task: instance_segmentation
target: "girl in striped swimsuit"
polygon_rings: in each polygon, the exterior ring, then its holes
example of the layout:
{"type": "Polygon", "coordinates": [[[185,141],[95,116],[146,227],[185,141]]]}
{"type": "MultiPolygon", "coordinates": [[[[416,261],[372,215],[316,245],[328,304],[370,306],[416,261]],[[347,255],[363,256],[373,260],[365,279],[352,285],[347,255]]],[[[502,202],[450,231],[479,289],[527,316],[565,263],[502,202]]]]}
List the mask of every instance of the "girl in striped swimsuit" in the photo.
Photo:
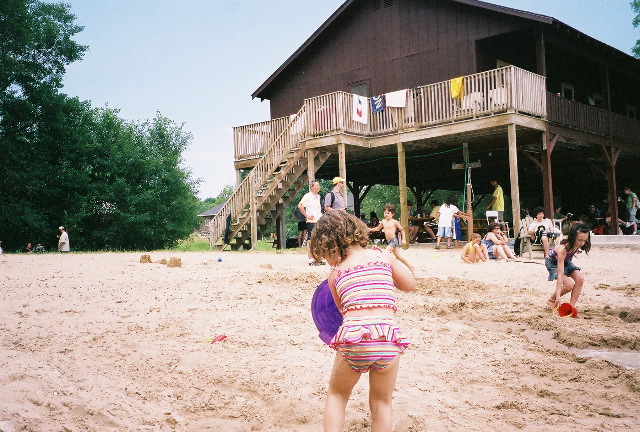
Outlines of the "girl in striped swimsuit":
{"type": "Polygon", "coordinates": [[[410,343],[394,320],[394,314],[397,309],[394,287],[404,291],[413,291],[416,287],[415,280],[410,270],[396,258],[392,252],[366,248],[369,242],[367,228],[358,218],[345,212],[327,212],[318,221],[310,241],[311,252],[316,259],[325,259],[333,267],[328,279],[335,303],[343,315],[343,323],[330,343],[331,347],[337,351],[330,379],[324,418],[324,431],[343,431],[346,406],[353,388],[362,374],[370,371],[370,386],[369,401],[372,414],[372,430],[392,430],[392,395],[398,371],[399,355],[410,343]]]}
{"type": "Polygon", "coordinates": [[[570,303],[574,307],[581,292],[584,281],[584,276],[580,271],[580,267],[573,264],[572,259],[576,254],[583,251],[588,254],[590,247],[590,231],[588,227],[581,223],[574,223],[569,230],[567,238],[558,245],[552,248],[545,260],[546,267],[549,272],[548,281],[557,280],[554,292],[549,299],[547,303],[550,308],[556,308],[560,304],[562,295],[571,292],[570,303]]]}

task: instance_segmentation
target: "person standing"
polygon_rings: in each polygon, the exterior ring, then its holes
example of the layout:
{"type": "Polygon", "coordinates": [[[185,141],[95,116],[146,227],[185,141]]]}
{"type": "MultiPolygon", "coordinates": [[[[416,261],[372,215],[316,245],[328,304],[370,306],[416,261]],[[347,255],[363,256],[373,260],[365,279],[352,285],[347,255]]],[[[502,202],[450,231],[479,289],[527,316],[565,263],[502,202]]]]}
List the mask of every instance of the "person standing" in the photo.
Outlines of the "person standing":
{"type": "Polygon", "coordinates": [[[491,180],[490,183],[494,189],[491,200],[486,207],[485,211],[489,210],[498,211],[498,219],[501,223],[505,222],[503,217],[504,213],[504,196],[502,188],[496,180],[491,180]]]}
{"type": "Polygon", "coordinates": [[[298,243],[298,247],[301,247],[305,245],[306,235],[306,218],[302,214],[298,208],[296,208],[293,213],[293,215],[296,219],[298,228],[298,238],[297,236],[298,243]]]}
{"type": "Polygon", "coordinates": [[[320,202],[320,197],[319,192],[321,187],[319,181],[315,180],[310,182],[310,191],[303,196],[298,205],[298,208],[302,214],[306,218],[307,238],[307,250],[309,262],[309,265],[319,265],[326,264],[322,261],[314,260],[310,250],[308,241],[312,234],[315,225],[322,215],[322,208],[320,202]]]}
{"type": "Polygon", "coordinates": [[[636,194],[630,190],[629,186],[625,186],[623,191],[626,196],[626,206],[628,213],[628,221],[633,227],[633,235],[638,233],[637,223],[640,221],[636,217],[637,211],[640,205],[636,194]]]}
{"type": "Polygon", "coordinates": [[[60,234],[58,237],[58,251],[63,252],[68,252],[70,251],[70,247],[68,234],[64,227],[60,226],[59,228],[60,234]]]}
{"type": "Polygon", "coordinates": [[[340,177],[334,177],[332,181],[333,185],[332,191],[327,194],[324,199],[324,211],[327,212],[333,210],[346,210],[346,205],[342,194],[343,188],[344,190],[346,180],[340,177]]]}

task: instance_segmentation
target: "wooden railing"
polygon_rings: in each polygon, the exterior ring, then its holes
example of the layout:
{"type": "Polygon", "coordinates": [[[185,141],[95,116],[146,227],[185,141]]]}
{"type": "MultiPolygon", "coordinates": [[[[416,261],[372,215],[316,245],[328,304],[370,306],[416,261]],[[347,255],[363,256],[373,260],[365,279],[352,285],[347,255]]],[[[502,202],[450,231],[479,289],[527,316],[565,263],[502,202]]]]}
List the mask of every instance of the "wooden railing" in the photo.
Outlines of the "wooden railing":
{"type": "Polygon", "coordinates": [[[614,138],[633,142],[640,143],[640,122],[627,117],[585,104],[573,101],[551,93],[547,93],[548,118],[549,122],[570,128],[607,137],[611,136],[614,138]]]}
{"type": "MultiPolygon", "coordinates": [[[[300,126],[306,115],[304,106],[296,115],[287,120],[286,125],[282,126],[279,134],[274,137],[268,148],[257,150],[262,153],[262,158],[240,184],[229,199],[210,222],[211,239],[215,242],[225,232],[227,215],[232,214],[232,221],[236,220],[240,214],[248,210],[248,206],[256,197],[262,187],[274,172],[289,151],[298,146],[304,134],[304,130],[300,126]]],[[[282,119],[275,119],[275,126],[270,131],[273,136],[282,119]]],[[[252,130],[251,134],[255,137],[253,125],[249,125],[246,130],[252,130]]],[[[269,143],[260,143],[264,146],[269,143]]],[[[265,127],[265,131],[270,128],[265,127]]]]}
{"type": "MultiPolygon", "coordinates": [[[[342,92],[336,92],[304,100],[304,115],[298,118],[298,127],[306,137],[315,137],[341,133],[347,133],[364,136],[374,136],[411,130],[506,112],[520,112],[543,118],[547,117],[546,89],[545,77],[511,66],[462,77],[459,95],[452,97],[453,79],[406,90],[406,102],[404,107],[388,107],[377,113],[371,113],[370,98],[363,98],[368,121],[364,124],[353,119],[354,95],[342,92]]],[[[264,153],[270,135],[277,135],[289,122],[289,118],[285,117],[266,122],[234,128],[235,150],[236,160],[255,157],[264,153]]]]}

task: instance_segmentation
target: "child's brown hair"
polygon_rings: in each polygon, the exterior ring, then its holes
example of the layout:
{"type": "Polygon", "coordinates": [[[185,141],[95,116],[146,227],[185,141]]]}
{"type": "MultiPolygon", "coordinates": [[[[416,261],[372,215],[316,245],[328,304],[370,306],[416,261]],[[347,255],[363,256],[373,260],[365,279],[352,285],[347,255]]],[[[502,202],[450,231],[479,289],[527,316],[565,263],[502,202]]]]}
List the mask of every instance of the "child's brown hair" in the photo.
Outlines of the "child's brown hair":
{"type": "Polygon", "coordinates": [[[396,212],[396,205],[391,203],[388,203],[384,205],[383,209],[384,211],[388,211],[393,214],[397,213],[396,212]]]}
{"type": "Polygon", "coordinates": [[[346,258],[346,249],[355,243],[363,247],[367,247],[369,240],[368,230],[366,225],[359,219],[353,215],[341,210],[333,210],[326,213],[319,219],[314,228],[312,234],[310,241],[310,251],[313,257],[317,260],[323,259],[329,254],[338,253],[342,259],[346,258]]]}
{"type": "Polygon", "coordinates": [[[481,239],[481,235],[477,233],[473,232],[475,233],[472,233],[471,237],[472,241],[474,239],[481,239]]]}

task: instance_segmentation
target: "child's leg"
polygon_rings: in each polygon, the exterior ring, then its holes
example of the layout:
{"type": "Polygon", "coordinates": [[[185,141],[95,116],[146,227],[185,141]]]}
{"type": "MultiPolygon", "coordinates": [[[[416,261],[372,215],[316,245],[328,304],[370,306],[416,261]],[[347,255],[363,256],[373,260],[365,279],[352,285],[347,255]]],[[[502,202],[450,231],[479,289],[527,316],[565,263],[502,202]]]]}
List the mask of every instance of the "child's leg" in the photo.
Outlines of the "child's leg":
{"type": "Polygon", "coordinates": [[[399,248],[393,248],[392,251],[398,260],[404,264],[409,268],[412,273],[414,273],[414,267],[400,255],[399,248]]]}
{"type": "MultiPolygon", "coordinates": [[[[568,276],[560,275],[562,278],[563,285],[561,289],[560,297],[564,296],[565,294],[573,291],[575,284],[574,279],[568,276]]],[[[555,288],[548,301],[549,307],[554,308],[560,303],[560,299],[555,299],[556,293],[555,288]],[[553,299],[557,300],[557,303],[551,300],[553,299]]],[[[574,271],[575,274],[578,271],[574,271]]],[[[573,277],[573,272],[572,275],[573,277]]]]}
{"type": "Polygon", "coordinates": [[[372,418],[371,432],[392,431],[392,396],[399,368],[399,355],[395,360],[383,369],[379,370],[372,370],[370,373],[370,385],[369,402],[372,418]]]}
{"type": "Polygon", "coordinates": [[[584,281],[584,277],[579,270],[576,270],[570,274],[570,277],[564,277],[567,279],[573,279],[574,284],[571,290],[570,304],[573,306],[576,304],[581,292],[583,285],[584,281]]]}
{"type": "Polygon", "coordinates": [[[353,388],[360,378],[361,373],[354,371],[342,357],[337,351],[330,379],[324,415],[324,432],[336,431],[342,432],[344,427],[346,406],[353,388]]]}

